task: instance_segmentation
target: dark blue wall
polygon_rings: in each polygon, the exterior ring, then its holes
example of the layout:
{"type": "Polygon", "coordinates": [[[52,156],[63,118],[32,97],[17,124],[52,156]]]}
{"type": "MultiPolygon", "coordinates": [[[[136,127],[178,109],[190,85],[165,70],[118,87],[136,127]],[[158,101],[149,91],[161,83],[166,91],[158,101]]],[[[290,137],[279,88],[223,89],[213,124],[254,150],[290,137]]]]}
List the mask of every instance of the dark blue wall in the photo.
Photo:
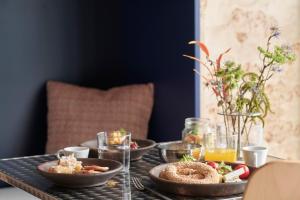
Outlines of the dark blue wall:
{"type": "Polygon", "coordinates": [[[182,54],[187,53],[193,54],[193,47],[186,44],[194,38],[194,1],[172,0],[163,1],[161,0],[143,1],[139,0],[129,0],[127,1],[122,1],[121,13],[122,53],[122,62],[126,67],[129,81],[139,81],[137,82],[151,81],[155,83],[155,104],[150,127],[150,137],[158,141],[164,141],[177,139],[181,139],[181,132],[183,128],[185,118],[194,116],[194,85],[193,62],[182,57],[182,54]]]}
{"type": "Polygon", "coordinates": [[[180,138],[184,118],[194,115],[194,78],[192,70],[193,63],[180,56],[184,53],[192,53],[193,49],[186,44],[194,37],[194,1],[170,0],[166,1],[156,0],[149,1],[133,0],[108,0],[104,1],[64,0],[0,0],[0,89],[1,93],[0,104],[0,158],[44,153],[44,147],[46,140],[46,99],[45,82],[50,79],[64,81],[91,87],[106,88],[124,84],[150,82],[154,82],[156,86],[154,113],[151,120],[150,137],[158,141],[180,138]]]}
{"type": "Polygon", "coordinates": [[[46,1],[0,0],[0,88],[1,92],[0,105],[1,111],[0,115],[1,123],[0,157],[8,157],[22,155],[26,155],[43,152],[46,138],[46,117],[45,80],[55,78],[70,81],[76,81],[80,76],[79,65],[80,67],[80,41],[79,6],[68,1],[46,1]]]}

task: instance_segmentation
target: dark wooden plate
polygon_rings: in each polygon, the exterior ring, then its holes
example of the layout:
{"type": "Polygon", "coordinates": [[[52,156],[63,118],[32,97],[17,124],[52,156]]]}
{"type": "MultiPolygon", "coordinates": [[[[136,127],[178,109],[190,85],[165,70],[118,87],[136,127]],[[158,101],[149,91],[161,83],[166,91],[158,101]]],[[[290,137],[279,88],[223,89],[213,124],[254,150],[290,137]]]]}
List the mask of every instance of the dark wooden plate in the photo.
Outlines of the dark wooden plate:
{"type": "MultiPolygon", "coordinates": [[[[137,142],[137,143],[139,146],[139,148],[130,150],[130,159],[131,161],[135,161],[141,159],[144,154],[145,154],[151,149],[156,146],[156,145],[155,141],[147,139],[132,139],[132,141],[137,142]]],[[[98,157],[97,142],[96,140],[90,140],[82,143],[80,146],[88,147],[90,148],[90,152],[89,157],[93,158],[97,158],[98,157]]],[[[107,155],[106,159],[114,159],[118,160],[118,156],[119,157],[121,156],[117,154],[119,153],[112,153],[111,155],[107,155]]]]}
{"type": "Polygon", "coordinates": [[[57,165],[58,161],[58,160],[47,162],[40,165],[37,168],[40,174],[57,185],[70,188],[75,188],[90,187],[97,186],[105,184],[108,180],[114,176],[119,173],[122,168],[122,164],[121,163],[117,161],[104,159],[86,158],[82,158],[77,160],[82,161],[83,165],[95,165],[106,166],[110,168],[110,170],[106,172],[104,172],[100,174],[61,174],[48,172],[49,168],[54,165],[57,165]]]}
{"type": "MultiPolygon", "coordinates": [[[[247,182],[248,181],[244,180],[240,182],[231,183],[209,184],[192,184],[180,183],[164,179],[159,177],[160,172],[169,164],[163,164],[157,166],[153,168],[149,171],[149,175],[152,181],[156,184],[158,188],[166,192],[172,193],[174,194],[188,196],[211,197],[229,196],[232,195],[240,194],[244,192],[247,182]]],[[[229,163],[234,167],[239,164],[235,163],[229,163]]],[[[250,171],[252,172],[256,169],[249,167],[250,171]]]]}

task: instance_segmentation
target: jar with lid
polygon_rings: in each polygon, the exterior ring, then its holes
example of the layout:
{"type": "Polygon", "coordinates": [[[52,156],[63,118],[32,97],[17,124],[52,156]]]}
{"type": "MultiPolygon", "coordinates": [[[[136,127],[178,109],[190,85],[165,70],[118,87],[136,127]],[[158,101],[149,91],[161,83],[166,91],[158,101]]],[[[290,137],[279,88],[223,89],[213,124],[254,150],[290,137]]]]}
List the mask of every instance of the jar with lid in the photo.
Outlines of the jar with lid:
{"type": "Polygon", "coordinates": [[[182,140],[184,143],[195,144],[199,144],[203,145],[203,142],[204,134],[210,133],[211,131],[210,124],[210,120],[206,118],[186,118],[185,121],[185,127],[183,131],[182,132],[182,140]]]}

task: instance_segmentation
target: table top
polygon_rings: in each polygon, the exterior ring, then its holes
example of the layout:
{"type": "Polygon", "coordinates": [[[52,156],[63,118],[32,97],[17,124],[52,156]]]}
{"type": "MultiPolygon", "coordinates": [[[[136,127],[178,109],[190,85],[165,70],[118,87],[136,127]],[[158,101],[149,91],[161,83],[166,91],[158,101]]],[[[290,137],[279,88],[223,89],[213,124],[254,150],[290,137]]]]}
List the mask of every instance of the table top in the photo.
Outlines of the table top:
{"type": "MultiPolygon", "coordinates": [[[[111,179],[116,182],[115,186],[104,185],[90,188],[72,189],[55,186],[54,184],[39,174],[36,168],[41,163],[49,161],[56,160],[56,156],[52,155],[45,155],[25,157],[5,159],[0,160],[0,179],[5,182],[21,189],[39,198],[49,200],[63,199],[64,200],[75,200],[82,199],[86,200],[99,199],[132,199],[136,200],[151,199],[156,200],[161,199],[150,192],[136,190],[130,182],[130,177],[135,176],[141,178],[144,184],[155,190],[159,191],[151,181],[148,176],[148,171],[155,166],[159,165],[162,162],[159,157],[158,149],[154,148],[145,155],[144,155],[142,159],[138,161],[131,162],[130,171],[129,175],[120,173],[111,179]]],[[[172,199],[182,199],[186,200],[203,199],[213,199],[234,200],[241,199],[241,195],[221,198],[190,198],[159,192],[172,199]]]]}

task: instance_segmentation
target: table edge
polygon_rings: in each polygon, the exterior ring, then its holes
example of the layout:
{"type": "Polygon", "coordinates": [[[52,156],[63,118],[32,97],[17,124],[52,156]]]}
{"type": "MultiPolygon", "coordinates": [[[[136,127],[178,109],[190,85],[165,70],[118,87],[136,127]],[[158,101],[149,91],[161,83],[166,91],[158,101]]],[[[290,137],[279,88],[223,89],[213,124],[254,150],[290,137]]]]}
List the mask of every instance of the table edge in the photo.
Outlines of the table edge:
{"type": "Polygon", "coordinates": [[[54,154],[41,154],[39,155],[24,156],[15,157],[7,158],[1,158],[0,161],[15,160],[27,158],[36,158],[40,157],[49,156],[56,155],[54,154]]]}
{"type": "Polygon", "coordinates": [[[29,193],[38,198],[45,200],[57,200],[57,199],[41,190],[38,189],[28,184],[14,178],[0,171],[0,179],[8,184],[20,189],[24,190],[24,191],[29,193]]]}

